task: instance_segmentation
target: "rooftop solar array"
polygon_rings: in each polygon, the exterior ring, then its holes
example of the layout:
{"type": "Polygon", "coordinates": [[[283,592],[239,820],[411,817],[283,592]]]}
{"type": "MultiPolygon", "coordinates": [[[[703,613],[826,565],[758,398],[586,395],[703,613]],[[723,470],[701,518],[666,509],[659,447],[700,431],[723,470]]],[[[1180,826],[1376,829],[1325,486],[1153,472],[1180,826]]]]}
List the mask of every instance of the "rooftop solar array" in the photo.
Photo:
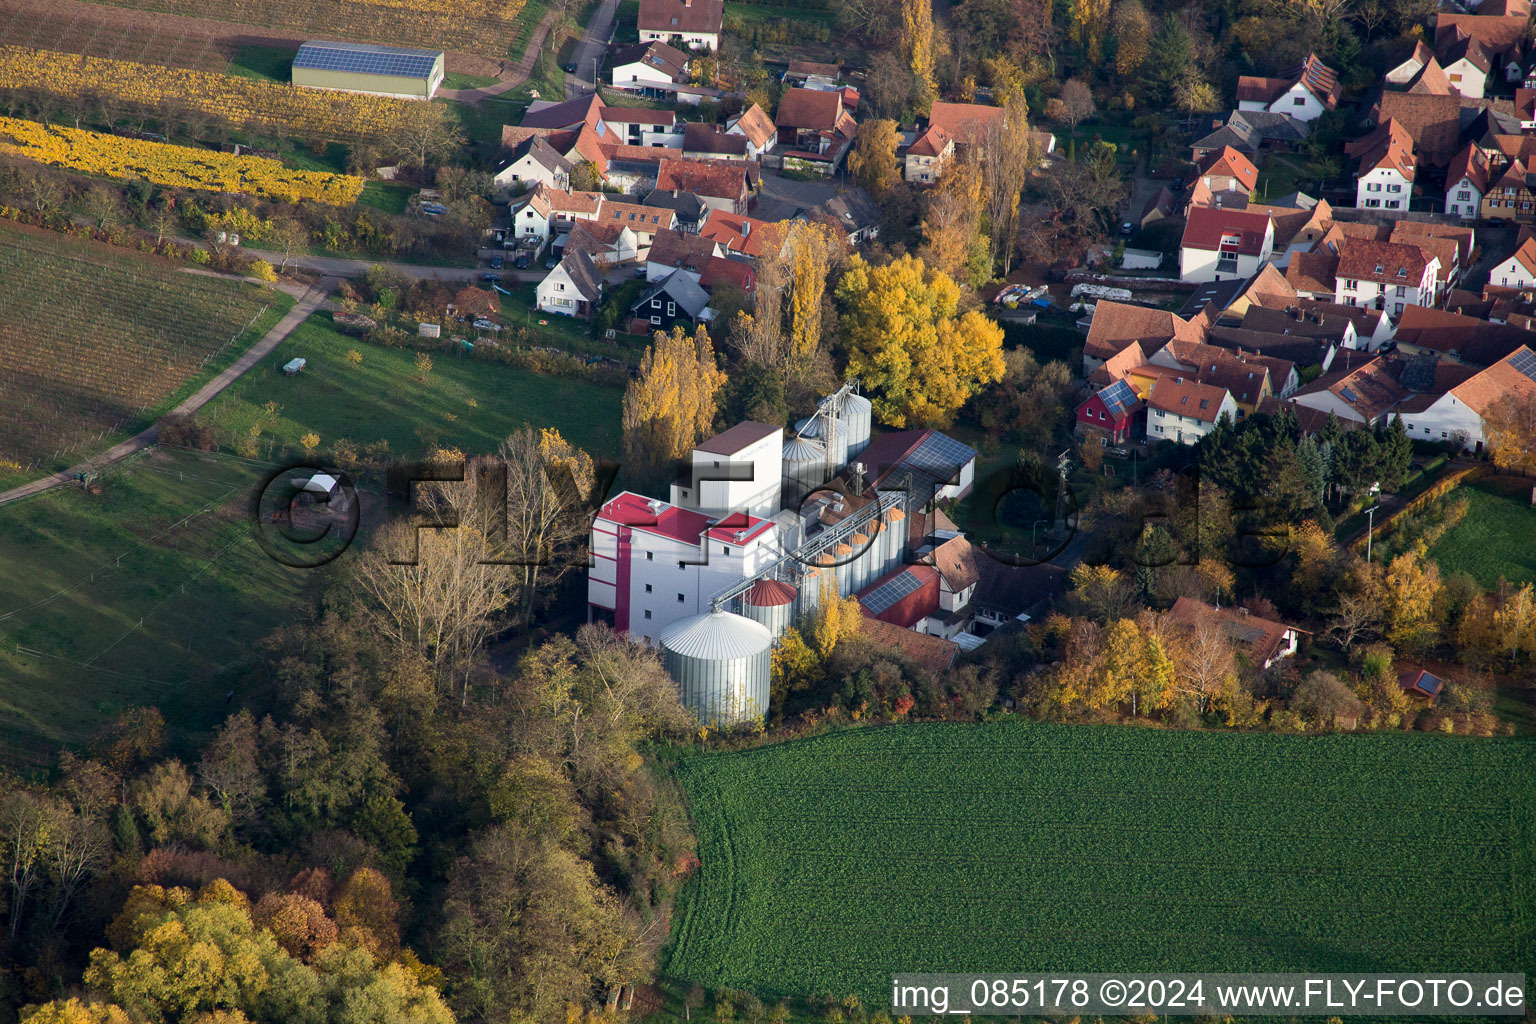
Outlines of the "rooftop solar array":
{"type": "Polygon", "coordinates": [[[1124,380],[1119,380],[1104,389],[1100,394],[1101,400],[1111,415],[1118,418],[1135,405],[1139,401],[1133,388],[1124,380]]]}
{"type": "Polygon", "coordinates": [[[877,587],[873,592],[858,599],[872,615],[877,615],[887,610],[921,586],[921,581],[916,574],[910,571],[905,571],[877,587]]]}
{"type": "Polygon", "coordinates": [[[441,52],[387,47],[365,44],[331,43],[308,42],[302,45],[294,59],[293,66],[297,68],[417,78],[429,77],[441,52]]]}
{"type": "Polygon", "coordinates": [[[1510,359],[1510,365],[1516,370],[1536,383],[1536,353],[1527,348],[1513,355],[1510,359]]]}
{"type": "Polygon", "coordinates": [[[974,449],[940,432],[936,431],[929,434],[910,455],[903,460],[904,464],[944,481],[952,479],[966,463],[974,459],[977,453],[974,449]]]}
{"type": "Polygon", "coordinates": [[[1341,395],[1348,402],[1353,403],[1358,400],[1358,397],[1350,388],[1346,387],[1341,389],[1341,395]]]}

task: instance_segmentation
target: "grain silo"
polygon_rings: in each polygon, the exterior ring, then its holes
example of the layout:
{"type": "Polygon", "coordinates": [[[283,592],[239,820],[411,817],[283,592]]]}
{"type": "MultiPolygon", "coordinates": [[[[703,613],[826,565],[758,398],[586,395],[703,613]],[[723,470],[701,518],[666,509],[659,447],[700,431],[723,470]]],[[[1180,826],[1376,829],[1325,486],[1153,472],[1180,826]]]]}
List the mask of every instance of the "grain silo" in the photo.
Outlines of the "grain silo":
{"type": "Polygon", "coordinates": [[[762,721],[768,711],[772,634],[767,626],[740,615],[718,610],[680,620],[665,630],[660,638],[665,668],[678,684],[682,702],[704,725],[718,727],[762,721]]]}
{"type": "Polygon", "coordinates": [[[837,591],[840,596],[845,597],[852,593],[852,561],[853,549],[848,543],[838,542],[831,551],[835,565],[835,575],[837,583],[837,591]]]}
{"type": "Polygon", "coordinates": [[[760,579],[741,597],[742,615],[766,626],[776,641],[792,623],[798,592],[791,584],[776,580],[760,579]]]}
{"type": "Polygon", "coordinates": [[[874,553],[870,534],[866,532],[855,532],[848,541],[852,551],[852,560],[847,567],[849,578],[849,593],[857,592],[872,578],[871,571],[874,553]]]}
{"type": "Polygon", "coordinates": [[[869,400],[860,395],[849,393],[844,398],[841,419],[847,430],[846,451],[846,459],[855,459],[869,444],[872,425],[872,407],[869,400]]]}
{"type": "Polygon", "coordinates": [[[782,450],[782,494],[785,507],[798,510],[807,495],[823,485],[826,478],[826,454],[824,446],[819,441],[804,437],[790,437],[785,443],[782,450]]]}
{"type": "Polygon", "coordinates": [[[885,528],[880,536],[885,543],[883,557],[884,567],[881,574],[895,567],[904,558],[906,547],[906,533],[909,528],[904,511],[899,508],[893,508],[886,511],[884,518],[885,528]]]}

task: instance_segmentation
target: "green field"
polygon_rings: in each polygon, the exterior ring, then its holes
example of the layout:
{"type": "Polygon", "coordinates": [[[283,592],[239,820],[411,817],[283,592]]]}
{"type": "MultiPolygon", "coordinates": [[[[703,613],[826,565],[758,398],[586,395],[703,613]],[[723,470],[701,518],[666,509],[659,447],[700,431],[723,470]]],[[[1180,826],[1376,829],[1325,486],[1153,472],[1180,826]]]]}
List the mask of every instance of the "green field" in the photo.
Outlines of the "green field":
{"type": "Polygon", "coordinates": [[[702,865],[677,916],[665,970],[675,982],[744,989],[765,998],[858,994],[872,1008],[886,1005],[892,971],[1375,971],[1536,969],[1536,743],[1409,734],[1303,737],[1019,723],[918,725],[853,730],[739,752],[683,755],[675,770],[689,800],[702,865]]]}
{"type": "Polygon", "coordinates": [[[237,47],[227,72],[234,76],[288,83],[291,79],[291,66],[298,49],[295,45],[281,47],[257,44],[250,44],[237,47]]]}
{"type": "Polygon", "coordinates": [[[1517,585],[1536,580],[1536,511],[1529,503],[1532,481],[1515,478],[1496,478],[1479,481],[1456,489],[1445,500],[1468,500],[1468,511],[1463,521],[1443,536],[1430,552],[1443,573],[1464,571],[1472,575],[1481,586],[1492,589],[1501,576],[1517,585]]]}
{"type": "Polygon", "coordinates": [[[260,338],[293,304],[288,296],[261,286],[189,272],[168,261],[0,222],[0,472],[55,470],[142,428],[260,338]]]}
{"type": "Polygon", "coordinates": [[[62,745],[84,741],[126,707],[155,703],[173,725],[196,730],[210,727],[227,714],[225,694],[250,666],[254,643],[290,614],[302,586],[318,582],[329,569],[304,572],[282,567],[267,557],[248,534],[247,503],[262,471],[238,460],[187,452],[155,450],[103,473],[99,496],[68,487],[0,508],[0,687],[0,765],[23,767],[49,758],[62,745]]]}
{"type": "Polygon", "coordinates": [[[319,435],[323,454],[341,437],[361,446],[384,439],[396,457],[420,456],[432,445],[455,446],[468,453],[494,451],[501,440],[524,425],[557,427],[568,440],[597,455],[613,456],[618,452],[621,390],[580,380],[542,376],[523,369],[440,352],[432,353],[433,368],[424,378],[417,376],[414,351],[374,346],[334,331],[328,313],[317,313],[205,410],[202,418],[215,428],[221,442],[231,446],[255,425],[261,425],[261,453],[299,450],[299,441],[309,431],[319,435]],[[294,356],[307,359],[306,370],[297,376],[284,376],[279,368],[294,356]],[[350,363],[346,354],[355,349],[362,357],[361,363],[350,363]],[[265,412],[268,402],[277,404],[275,417],[265,412]]]}

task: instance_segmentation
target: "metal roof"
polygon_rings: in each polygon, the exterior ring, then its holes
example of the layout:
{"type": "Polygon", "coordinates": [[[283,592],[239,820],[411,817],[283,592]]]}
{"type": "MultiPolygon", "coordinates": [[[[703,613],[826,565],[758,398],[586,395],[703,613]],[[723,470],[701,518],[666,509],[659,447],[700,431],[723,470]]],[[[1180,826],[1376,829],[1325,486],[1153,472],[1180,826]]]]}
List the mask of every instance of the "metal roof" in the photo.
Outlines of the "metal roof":
{"type": "Polygon", "coordinates": [[[820,442],[804,437],[793,436],[783,444],[782,455],[783,460],[791,462],[821,462],[825,460],[825,448],[820,442]]]}
{"type": "Polygon", "coordinates": [[[660,644],[669,652],[684,657],[723,661],[729,661],[756,656],[772,645],[772,634],[766,626],[740,615],[723,611],[713,611],[677,621],[660,635],[660,644]]]}
{"type": "Polygon", "coordinates": [[[301,45],[293,61],[293,68],[300,68],[403,77],[428,78],[443,53],[434,51],[382,46],[371,44],[324,42],[311,41],[301,45]]]}

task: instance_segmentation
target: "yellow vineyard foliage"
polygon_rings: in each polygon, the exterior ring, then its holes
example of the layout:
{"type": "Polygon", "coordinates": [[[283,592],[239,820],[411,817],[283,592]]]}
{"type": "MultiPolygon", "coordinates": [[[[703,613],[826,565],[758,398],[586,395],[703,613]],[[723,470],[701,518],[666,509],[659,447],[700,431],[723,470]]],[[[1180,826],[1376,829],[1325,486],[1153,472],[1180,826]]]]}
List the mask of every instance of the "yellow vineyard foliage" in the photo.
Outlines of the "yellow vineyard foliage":
{"type": "Polygon", "coordinates": [[[140,178],[161,185],[213,191],[253,194],[290,202],[307,199],[337,205],[354,203],[364,187],[364,180],[354,176],[288,169],[276,160],[261,157],[237,156],[0,117],[0,151],[94,175],[124,179],[140,178]]]}
{"type": "Polygon", "coordinates": [[[178,103],[242,126],[253,122],[283,126],[287,132],[301,136],[359,140],[384,138],[404,122],[414,101],[360,94],[305,89],[283,83],[246,79],[227,75],[5,45],[0,48],[0,90],[39,88],[66,98],[105,93],[138,104],[178,103]]]}

